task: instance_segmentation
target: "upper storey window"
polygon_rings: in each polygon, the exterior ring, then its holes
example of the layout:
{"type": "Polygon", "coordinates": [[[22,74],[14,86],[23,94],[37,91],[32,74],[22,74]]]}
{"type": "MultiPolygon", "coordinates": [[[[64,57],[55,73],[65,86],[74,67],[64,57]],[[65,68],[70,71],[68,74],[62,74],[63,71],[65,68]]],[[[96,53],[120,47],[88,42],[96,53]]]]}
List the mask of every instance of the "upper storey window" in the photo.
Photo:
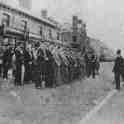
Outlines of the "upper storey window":
{"type": "Polygon", "coordinates": [[[21,24],[23,30],[26,31],[27,29],[27,21],[23,20],[20,22],[22,22],[22,26],[21,24]]]}
{"type": "Polygon", "coordinates": [[[60,40],[60,35],[58,31],[57,36],[57,40],[60,40]]]}
{"type": "Polygon", "coordinates": [[[5,13],[3,13],[2,25],[3,23],[5,26],[9,26],[10,24],[10,15],[9,15],[5,13]]]}
{"type": "Polygon", "coordinates": [[[53,30],[49,29],[49,38],[52,38],[52,31],[53,30]]]}
{"type": "Polygon", "coordinates": [[[40,35],[43,36],[43,27],[41,25],[40,30],[40,35]]]}

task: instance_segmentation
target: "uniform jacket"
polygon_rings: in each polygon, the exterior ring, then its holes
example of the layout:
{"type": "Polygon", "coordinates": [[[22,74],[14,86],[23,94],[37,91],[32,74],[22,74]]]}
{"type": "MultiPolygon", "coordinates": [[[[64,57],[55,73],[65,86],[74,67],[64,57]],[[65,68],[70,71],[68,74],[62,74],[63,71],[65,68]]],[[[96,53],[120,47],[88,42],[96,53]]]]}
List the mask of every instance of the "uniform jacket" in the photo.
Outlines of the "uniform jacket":
{"type": "Polygon", "coordinates": [[[12,56],[13,54],[11,49],[6,49],[8,50],[4,51],[3,55],[3,59],[4,63],[9,62],[11,62],[12,58],[12,56]]]}
{"type": "Polygon", "coordinates": [[[24,52],[24,63],[27,64],[25,63],[29,64],[28,63],[33,61],[33,53],[31,52],[30,54],[26,49],[24,52]]]}
{"type": "Polygon", "coordinates": [[[15,63],[18,64],[23,64],[24,62],[24,54],[22,50],[16,49],[15,52],[15,60],[16,58],[15,63]]]}
{"type": "Polygon", "coordinates": [[[124,61],[122,57],[123,56],[120,56],[116,57],[113,69],[113,72],[120,72],[121,74],[122,70],[124,61]]]}

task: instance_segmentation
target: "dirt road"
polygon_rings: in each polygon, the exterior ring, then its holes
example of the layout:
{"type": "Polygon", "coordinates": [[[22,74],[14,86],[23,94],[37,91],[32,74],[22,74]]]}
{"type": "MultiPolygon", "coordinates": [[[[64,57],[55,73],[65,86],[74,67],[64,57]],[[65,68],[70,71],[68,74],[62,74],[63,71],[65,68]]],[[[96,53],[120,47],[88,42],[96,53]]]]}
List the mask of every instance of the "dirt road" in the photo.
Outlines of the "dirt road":
{"type": "MultiPolygon", "coordinates": [[[[112,83],[113,77],[111,70],[112,70],[112,65],[107,63],[101,65],[100,75],[96,77],[96,79],[89,78],[84,80],[78,81],[69,85],[65,85],[58,87],[54,89],[48,89],[36,90],[33,85],[25,85],[24,87],[18,88],[1,88],[0,91],[0,124],[54,124],[74,124],[78,122],[83,116],[102,100],[113,87],[112,83]]],[[[1,79],[1,85],[3,85],[3,81],[1,79]]],[[[5,81],[4,84],[6,83],[5,81]]]]}

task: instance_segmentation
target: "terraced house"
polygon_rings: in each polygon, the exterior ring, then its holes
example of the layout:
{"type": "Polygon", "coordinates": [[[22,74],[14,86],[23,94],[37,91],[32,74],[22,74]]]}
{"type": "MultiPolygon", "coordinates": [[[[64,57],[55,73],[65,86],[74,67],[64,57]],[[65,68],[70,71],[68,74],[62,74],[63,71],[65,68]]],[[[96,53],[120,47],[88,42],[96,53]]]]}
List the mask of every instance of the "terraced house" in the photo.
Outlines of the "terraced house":
{"type": "Polygon", "coordinates": [[[21,8],[15,8],[10,6],[3,3],[0,3],[0,31],[1,41],[5,42],[9,42],[13,43],[19,41],[48,41],[50,42],[60,40],[60,30],[57,25],[57,24],[44,18],[35,16],[36,15],[32,15],[32,13],[26,10],[24,10],[21,8]]]}

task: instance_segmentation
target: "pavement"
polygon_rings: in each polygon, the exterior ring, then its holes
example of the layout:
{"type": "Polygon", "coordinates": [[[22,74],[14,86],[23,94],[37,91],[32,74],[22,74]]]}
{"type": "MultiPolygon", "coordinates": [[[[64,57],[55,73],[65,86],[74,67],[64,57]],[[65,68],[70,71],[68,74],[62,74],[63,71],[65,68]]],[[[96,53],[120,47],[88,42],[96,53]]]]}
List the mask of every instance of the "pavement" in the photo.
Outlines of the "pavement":
{"type": "Polygon", "coordinates": [[[107,96],[102,102],[102,105],[101,103],[97,106],[94,108],[94,114],[92,110],[91,113],[93,113],[91,116],[90,112],[88,113],[86,117],[81,120],[79,124],[124,124],[124,87],[122,87],[120,91],[118,91],[114,90],[109,93],[108,96],[110,96],[107,100],[107,96]],[[98,108],[100,109],[97,109],[98,108]]]}
{"type": "Polygon", "coordinates": [[[13,86],[13,81],[4,81],[0,79],[0,124],[54,124],[76,124],[95,106],[99,104],[107,95],[113,88],[112,82],[113,78],[113,76],[111,72],[112,68],[112,64],[104,63],[106,64],[101,64],[101,66],[100,75],[96,77],[96,79],[91,78],[74,82],[74,83],[63,85],[59,87],[51,89],[47,88],[40,90],[36,90],[33,85],[26,85],[23,87],[18,88],[13,86]]]}

